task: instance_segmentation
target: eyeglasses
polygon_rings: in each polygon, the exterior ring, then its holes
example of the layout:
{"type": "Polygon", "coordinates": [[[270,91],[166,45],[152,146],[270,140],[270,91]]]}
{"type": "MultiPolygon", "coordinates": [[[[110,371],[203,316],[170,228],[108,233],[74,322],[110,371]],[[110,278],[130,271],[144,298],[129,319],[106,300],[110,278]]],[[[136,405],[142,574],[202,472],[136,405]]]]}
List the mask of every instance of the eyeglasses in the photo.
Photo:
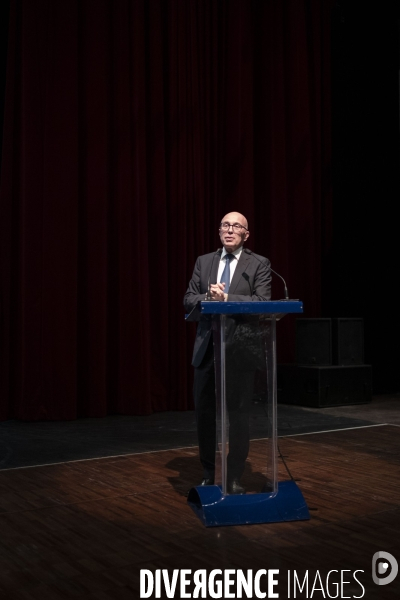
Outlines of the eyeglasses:
{"type": "Polygon", "coordinates": [[[223,231],[228,231],[232,226],[233,231],[237,233],[241,232],[242,229],[248,230],[246,227],[238,223],[231,224],[228,222],[221,222],[220,225],[219,229],[223,231]]]}

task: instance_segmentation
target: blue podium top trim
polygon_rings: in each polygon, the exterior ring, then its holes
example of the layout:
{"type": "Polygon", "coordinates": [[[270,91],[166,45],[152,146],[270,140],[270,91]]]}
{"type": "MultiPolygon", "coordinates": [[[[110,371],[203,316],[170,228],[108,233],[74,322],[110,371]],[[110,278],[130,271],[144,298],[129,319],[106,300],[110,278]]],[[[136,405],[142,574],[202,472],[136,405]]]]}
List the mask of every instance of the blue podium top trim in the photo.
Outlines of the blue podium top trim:
{"type": "Polygon", "coordinates": [[[303,313],[303,303],[298,300],[281,300],[277,301],[268,301],[236,302],[230,301],[224,302],[206,301],[200,302],[201,314],[278,314],[303,313]]]}

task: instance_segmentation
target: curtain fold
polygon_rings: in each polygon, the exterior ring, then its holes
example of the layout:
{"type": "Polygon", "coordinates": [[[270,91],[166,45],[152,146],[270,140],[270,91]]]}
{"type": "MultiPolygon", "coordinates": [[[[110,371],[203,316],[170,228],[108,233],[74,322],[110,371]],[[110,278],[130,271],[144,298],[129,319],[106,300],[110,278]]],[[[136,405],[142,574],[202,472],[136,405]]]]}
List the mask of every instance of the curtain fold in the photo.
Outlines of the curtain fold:
{"type": "MultiPolygon", "coordinates": [[[[307,316],[319,316],[321,301],[321,261],[328,250],[331,223],[330,150],[330,39],[331,1],[229,0],[79,0],[15,0],[11,2],[1,189],[1,386],[0,419],[69,419],[110,414],[148,414],[155,411],[192,409],[190,359],[194,334],[193,325],[185,324],[182,300],[197,256],[219,248],[218,223],[226,211],[243,211],[250,223],[249,247],[272,260],[274,268],[286,278],[291,296],[303,299],[307,316]]],[[[279,326],[279,348],[282,361],[293,359],[293,323],[289,318],[279,326]]],[[[282,298],[281,281],[274,281],[273,297],[282,298]]]]}

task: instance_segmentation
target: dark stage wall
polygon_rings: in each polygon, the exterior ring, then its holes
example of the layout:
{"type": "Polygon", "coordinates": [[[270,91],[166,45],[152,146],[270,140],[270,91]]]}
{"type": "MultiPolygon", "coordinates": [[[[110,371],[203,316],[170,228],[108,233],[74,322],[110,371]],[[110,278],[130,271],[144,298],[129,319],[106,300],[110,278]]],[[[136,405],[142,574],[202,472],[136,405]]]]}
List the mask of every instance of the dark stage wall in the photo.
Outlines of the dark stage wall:
{"type": "Polygon", "coordinates": [[[331,254],[324,259],[322,291],[324,316],[363,317],[365,325],[365,361],[372,365],[373,389],[375,393],[400,392],[399,361],[400,324],[397,312],[397,283],[399,268],[399,229],[396,215],[400,197],[399,110],[399,44],[400,6],[392,7],[382,11],[372,6],[367,8],[355,2],[337,2],[332,17],[332,145],[333,217],[331,254]]]}
{"type": "MultiPolygon", "coordinates": [[[[1,190],[1,418],[65,419],[111,414],[143,414],[164,410],[184,410],[192,407],[190,358],[194,329],[183,322],[182,298],[197,255],[218,248],[218,223],[225,212],[238,209],[249,218],[251,234],[248,247],[271,258],[274,269],[286,276],[291,296],[305,301],[305,316],[314,317],[327,313],[371,319],[372,299],[359,306],[356,298],[372,288],[367,263],[354,261],[343,237],[359,214],[355,206],[350,167],[346,162],[345,126],[333,145],[334,154],[347,168],[332,171],[341,195],[332,210],[331,98],[338,118],[344,112],[350,122],[352,110],[331,88],[331,33],[336,41],[334,81],[341,83],[343,39],[340,6],[330,1],[123,1],[13,0],[10,5],[1,190]]],[[[293,321],[288,319],[280,324],[280,360],[294,359],[293,321]]],[[[282,284],[275,280],[273,297],[282,298],[282,284]]],[[[379,296],[384,286],[381,278],[373,293],[379,296]]],[[[371,237],[365,232],[360,243],[368,245],[371,237]]],[[[367,176],[364,192],[372,186],[367,176]]]]}

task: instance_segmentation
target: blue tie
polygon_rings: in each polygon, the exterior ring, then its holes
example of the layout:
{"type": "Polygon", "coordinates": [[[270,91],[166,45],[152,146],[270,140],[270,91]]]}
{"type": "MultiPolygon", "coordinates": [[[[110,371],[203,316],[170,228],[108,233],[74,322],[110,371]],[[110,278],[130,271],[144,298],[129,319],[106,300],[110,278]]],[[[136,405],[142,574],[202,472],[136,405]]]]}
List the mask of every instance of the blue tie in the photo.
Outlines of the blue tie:
{"type": "Polygon", "coordinates": [[[221,276],[220,283],[225,283],[224,293],[228,293],[230,285],[230,264],[231,260],[235,257],[233,255],[228,253],[225,257],[225,266],[223,272],[221,276]]]}

